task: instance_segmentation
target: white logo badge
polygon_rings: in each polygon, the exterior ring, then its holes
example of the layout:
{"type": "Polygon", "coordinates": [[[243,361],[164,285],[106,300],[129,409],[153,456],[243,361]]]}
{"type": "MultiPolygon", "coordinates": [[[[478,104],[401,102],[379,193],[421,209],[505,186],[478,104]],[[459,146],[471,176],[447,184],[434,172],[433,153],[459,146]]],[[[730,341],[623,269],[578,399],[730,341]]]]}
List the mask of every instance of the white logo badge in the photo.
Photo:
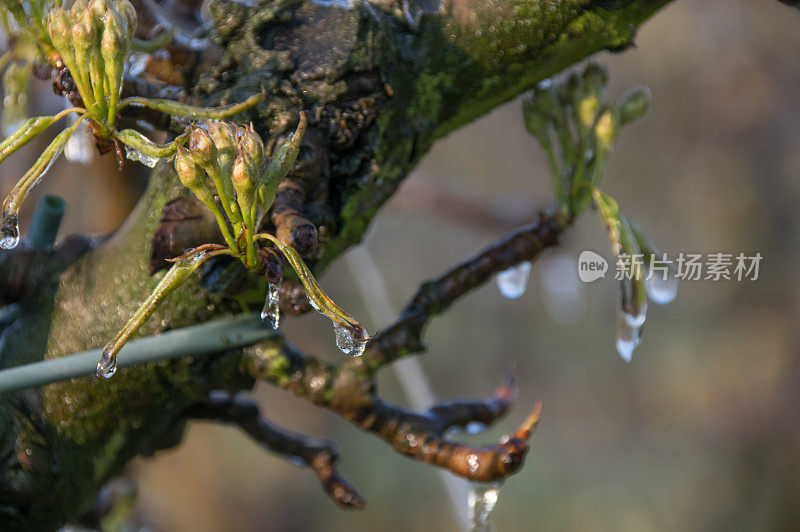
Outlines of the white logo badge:
{"type": "Polygon", "coordinates": [[[605,258],[598,254],[590,250],[586,250],[580,253],[578,260],[578,275],[581,281],[586,283],[590,283],[600,278],[604,278],[609,266],[605,258]]]}

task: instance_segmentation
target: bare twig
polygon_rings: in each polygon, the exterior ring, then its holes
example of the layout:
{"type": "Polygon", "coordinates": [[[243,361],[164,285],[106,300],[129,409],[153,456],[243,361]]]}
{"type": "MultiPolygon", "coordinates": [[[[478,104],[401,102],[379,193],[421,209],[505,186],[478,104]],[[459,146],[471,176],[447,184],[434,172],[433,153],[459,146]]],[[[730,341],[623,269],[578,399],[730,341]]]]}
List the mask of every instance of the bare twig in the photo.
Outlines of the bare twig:
{"type": "Polygon", "coordinates": [[[482,400],[462,401],[437,405],[423,413],[412,412],[390,404],[377,397],[377,389],[371,375],[363,371],[357,361],[347,360],[337,365],[328,364],[298,351],[279,339],[262,344],[248,353],[243,362],[244,369],[249,376],[267,381],[289,390],[319,406],[323,406],[349,420],[363,430],[376,434],[402,454],[443,468],[471,480],[487,482],[499,480],[517,471],[521,465],[527,450],[527,437],[538,419],[538,406],[513,436],[497,444],[483,447],[467,445],[449,440],[444,434],[448,427],[465,425],[473,421],[490,425],[508,409],[514,397],[510,382],[503,385],[493,397],[482,400]]]}
{"type": "Polygon", "coordinates": [[[300,461],[316,473],[325,491],[338,506],[354,510],[363,507],[364,501],[357,492],[336,470],[337,452],[331,443],[291,433],[270,423],[261,415],[257,404],[243,395],[232,396],[226,392],[214,392],[209,397],[207,402],[190,407],[186,414],[189,418],[200,419],[210,419],[234,424],[246,432],[257,441],[270,450],[285,457],[294,463],[300,461]]]}
{"type": "Polygon", "coordinates": [[[554,214],[542,214],[538,222],[520,229],[455,267],[440,277],[423,283],[405,308],[396,322],[376,336],[368,345],[364,357],[364,363],[369,370],[374,370],[403,356],[425,350],[421,338],[422,330],[431,317],[442,313],[457,299],[469,291],[478,287],[497,274],[521,262],[533,260],[541,251],[556,244],[560,234],[569,222],[554,214]]]}

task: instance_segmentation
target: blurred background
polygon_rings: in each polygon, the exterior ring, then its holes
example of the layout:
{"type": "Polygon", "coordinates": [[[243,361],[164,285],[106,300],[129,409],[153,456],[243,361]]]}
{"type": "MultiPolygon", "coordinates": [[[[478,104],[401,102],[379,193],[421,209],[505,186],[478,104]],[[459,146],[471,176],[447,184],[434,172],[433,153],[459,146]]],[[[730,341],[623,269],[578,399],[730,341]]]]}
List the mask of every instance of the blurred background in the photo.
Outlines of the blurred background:
{"type": "MultiPolygon", "coordinates": [[[[419,358],[434,396],[441,399],[491,394],[511,361],[516,364],[520,390],[518,406],[488,433],[464,438],[488,443],[513,430],[538,398],[545,404],[525,467],[502,486],[492,522],[495,530],[620,530],[795,529],[800,523],[800,350],[794,337],[799,315],[800,205],[800,12],[771,0],[681,1],[667,7],[640,30],[637,49],[595,57],[609,68],[613,97],[635,84],[648,84],[654,94],[651,114],[622,131],[602,186],[664,252],[762,254],[758,281],[683,282],[674,303],[661,307],[651,304],[642,344],[626,364],[613,346],[617,285],[611,278],[585,286],[576,279],[576,257],[587,248],[611,258],[606,232],[596,215],[588,211],[554,249],[535,262],[527,292],[517,300],[505,300],[492,283],[464,298],[427,329],[428,353],[419,358]]],[[[181,446],[135,462],[130,473],[140,486],[136,515],[154,531],[273,530],[459,530],[467,498],[455,509],[435,469],[397,455],[381,441],[281,390],[260,384],[254,392],[269,418],[293,430],[335,440],[341,452],[340,469],[368,501],[363,512],[340,511],[323,494],[314,475],[265,452],[236,429],[207,423],[192,423],[181,446]]],[[[334,298],[375,330],[386,325],[387,305],[398,311],[422,280],[437,275],[552,204],[545,155],[523,130],[520,101],[513,101],[437,143],[374,222],[355,258],[336,261],[320,280],[334,298]],[[373,289],[364,301],[355,280],[364,276],[365,256],[371,258],[384,277],[388,303],[373,289]],[[431,195],[446,203],[432,206],[431,195]]],[[[68,198],[65,231],[106,232],[118,227],[144,185],[144,172],[131,163],[123,174],[109,155],[87,167],[60,160],[36,193],[54,192],[68,198]]],[[[327,321],[310,315],[282,323],[289,340],[330,361],[340,357],[327,321]]],[[[0,186],[7,191],[41,144],[4,163],[0,186]]],[[[409,405],[393,370],[385,370],[379,379],[382,397],[409,405]]],[[[41,83],[39,100],[54,110],[61,106],[41,83]]]]}

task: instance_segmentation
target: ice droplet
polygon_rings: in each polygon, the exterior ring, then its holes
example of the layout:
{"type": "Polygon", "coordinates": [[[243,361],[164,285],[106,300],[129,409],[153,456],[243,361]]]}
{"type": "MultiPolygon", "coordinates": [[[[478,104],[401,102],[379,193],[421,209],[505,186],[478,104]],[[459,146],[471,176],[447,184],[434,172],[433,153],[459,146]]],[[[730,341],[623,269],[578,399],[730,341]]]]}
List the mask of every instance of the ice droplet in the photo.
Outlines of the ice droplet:
{"type": "Polygon", "coordinates": [[[643,317],[641,323],[637,325],[632,324],[630,315],[619,310],[617,317],[616,326],[616,347],[619,354],[625,361],[630,362],[632,358],[633,351],[641,342],[641,325],[645,322],[643,317]]]}
{"type": "Polygon", "coordinates": [[[468,516],[470,523],[472,532],[489,531],[489,522],[490,516],[497,503],[500,484],[471,483],[468,495],[468,516]]]}
{"type": "Polygon", "coordinates": [[[262,320],[268,320],[269,325],[276,330],[279,326],[280,316],[279,299],[281,284],[269,282],[265,303],[260,315],[262,320]]]}
{"type": "Polygon", "coordinates": [[[484,424],[476,421],[472,421],[465,425],[463,429],[464,433],[471,435],[475,435],[483,433],[487,430],[487,426],[484,424]]]}
{"type": "Polygon", "coordinates": [[[658,274],[652,273],[645,281],[646,288],[649,298],[654,302],[661,305],[670,303],[677,297],[678,283],[678,279],[676,274],[673,270],[669,270],[664,274],[658,274]]]}
{"type": "Polygon", "coordinates": [[[131,51],[125,63],[125,68],[130,76],[135,77],[139,76],[146,68],[149,55],[145,53],[131,51]]]}
{"type": "Polygon", "coordinates": [[[94,154],[93,145],[94,141],[84,122],[84,123],[78,126],[67,142],[64,149],[64,154],[67,160],[85,165],[90,165],[94,158],[94,154]]]}
{"type": "Polygon", "coordinates": [[[516,299],[520,297],[525,293],[531,269],[531,262],[525,261],[513,267],[501,272],[496,275],[496,283],[501,294],[508,299],[516,299]]]}
{"type": "Polygon", "coordinates": [[[117,369],[117,356],[111,356],[108,352],[104,351],[99,362],[98,361],[96,372],[97,376],[107,379],[113,376],[117,369]]]}
{"type": "Polygon", "coordinates": [[[5,249],[12,249],[16,247],[20,241],[18,217],[16,213],[9,214],[5,213],[0,220],[0,248],[5,249]]]}
{"type": "Polygon", "coordinates": [[[647,305],[646,302],[640,305],[636,313],[630,313],[620,310],[620,314],[622,314],[625,320],[631,327],[636,328],[640,328],[644,323],[646,319],[647,305]]]}
{"type": "Polygon", "coordinates": [[[125,146],[126,158],[133,161],[139,162],[150,168],[154,168],[158,162],[159,158],[146,155],[138,150],[129,146],[125,146]]]}
{"type": "Polygon", "coordinates": [[[356,357],[363,355],[367,341],[354,338],[350,330],[339,324],[334,322],[333,325],[337,346],[342,352],[351,356],[356,357]]]}

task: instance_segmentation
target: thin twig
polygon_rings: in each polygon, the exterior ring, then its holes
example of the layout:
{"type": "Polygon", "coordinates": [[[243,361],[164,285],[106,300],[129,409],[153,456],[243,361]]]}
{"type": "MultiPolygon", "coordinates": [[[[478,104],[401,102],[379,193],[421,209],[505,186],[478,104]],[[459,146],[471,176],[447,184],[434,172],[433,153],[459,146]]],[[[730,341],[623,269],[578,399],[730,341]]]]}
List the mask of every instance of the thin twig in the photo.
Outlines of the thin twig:
{"type": "Polygon", "coordinates": [[[560,234],[569,222],[555,214],[542,214],[537,223],[524,227],[453,268],[439,278],[423,283],[401,314],[398,320],[371,340],[363,357],[365,366],[372,371],[405,355],[422,351],[426,348],[421,340],[422,330],[431,317],[442,313],[456,300],[468,292],[480,286],[497,274],[521,262],[533,260],[545,248],[556,245],[560,234]]]}
{"type": "Polygon", "coordinates": [[[190,407],[185,414],[192,419],[210,419],[235,424],[264,446],[294,463],[300,461],[316,473],[325,491],[338,506],[349,509],[358,509],[364,506],[364,500],[352,486],[337,472],[336,465],[338,455],[332,443],[292,433],[270,423],[261,415],[257,404],[247,397],[242,395],[232,396],[226,392],[219,391],[211,394],[206,402],[190,407]]]}

